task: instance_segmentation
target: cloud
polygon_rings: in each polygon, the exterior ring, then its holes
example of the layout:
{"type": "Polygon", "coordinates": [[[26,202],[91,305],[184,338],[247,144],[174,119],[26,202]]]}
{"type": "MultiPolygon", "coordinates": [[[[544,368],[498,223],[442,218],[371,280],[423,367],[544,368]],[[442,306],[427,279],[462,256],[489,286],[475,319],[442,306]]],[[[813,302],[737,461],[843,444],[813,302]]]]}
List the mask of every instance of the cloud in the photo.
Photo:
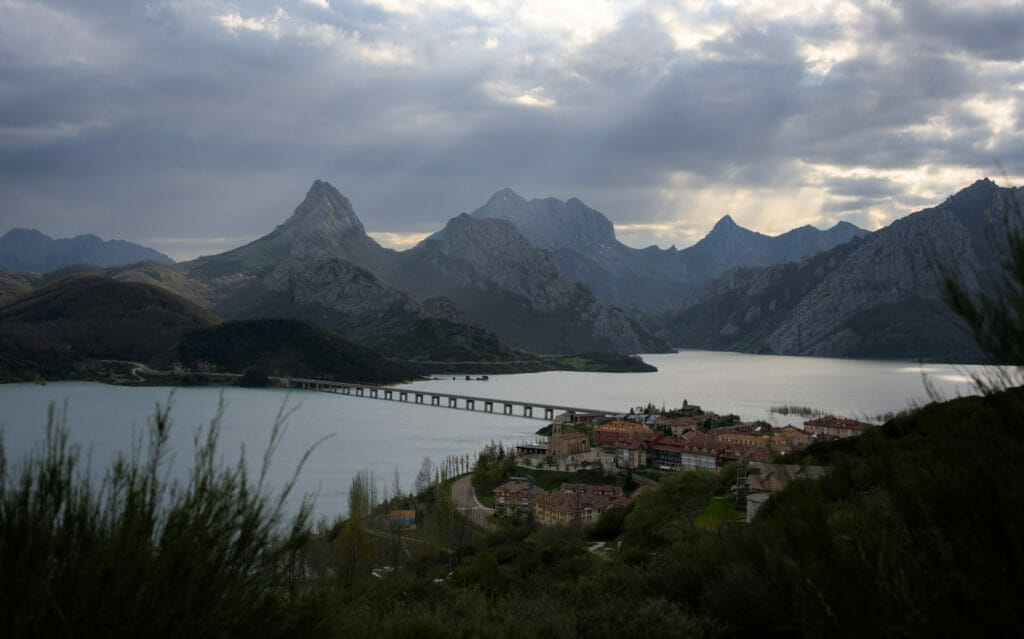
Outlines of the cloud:
{"type": "Polygon", "coordinates": [[[369,235],[383,246],[399,250],[403,250],[411,248],[432,234],[430,233],[405,233],[383,232],[370,232],[369,235]]]}
{"type": "Polygon", "coordinates": [[[279,8],[272,16],[254,17],[243,18],[238,12],[218,16],[214,16],[214,20],[233,33],[243,30],[265,32],[276,38],[280,36],[281,30],[281,22],[289,18],[283,9],[279,8]]]}
{"type": "Polygon", "coordinates": [[[440,228],[450,216],[477,207],[506,184],[539,197],[580,198],[612,219],[629,242],[687,245],[726,212],[754,230],[773,235],[803,224],[829,225],[841,217],[876,226],[940,199],[1003,165],[1012,183],[1024,177],[1024,9],[1015,2],[950,2],[856,3],[845,0],[718,2],[513,2],[509,0],[251,0],[156,0],[128,6],[114,0],[5,0],[0,5],[0,228],[42,225],[52,234],[123,232],[132,238],[180,236],[167,221],[192,229],[196,237],[251,237],[267,232],[289,215],[314,178],[328,179],[349,196],[368,229],[396,245],[440,228]]]}
{"type": "Polygon", "coordinates": [[[233,236],[229,237],[203,237],[199,238],[175,237],[146,237],[136,238],[139,243],[159,251],[172,258],[177,262],[186,261],[202,255],[212,255],[227,251],[255,240],[258,236],[233,236]]]}

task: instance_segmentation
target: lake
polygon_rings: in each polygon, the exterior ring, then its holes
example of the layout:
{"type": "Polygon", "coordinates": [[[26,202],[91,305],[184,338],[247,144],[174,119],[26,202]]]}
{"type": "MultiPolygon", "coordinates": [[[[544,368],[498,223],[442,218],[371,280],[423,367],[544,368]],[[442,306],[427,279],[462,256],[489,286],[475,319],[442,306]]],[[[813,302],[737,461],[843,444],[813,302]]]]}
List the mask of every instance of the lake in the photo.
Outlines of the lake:
{"type": "MultiPolygon", "coordinates": [[[[354,474],[365,467],[375,474],[379,494],[393,484],[396,466],[403,491],[409,490],[425,456],[438,463],[449,455],[473,455],[492,440],[509,445],[535,439],[534,432],[544,424],[542,420],[309,391],[227,388],[177,388],[137,388],[78,382],[0,385],[0,418],[8,462],[17,460],[43,440],[49,403],[65,406],[71,438],[89,456],[92,473],[99,476],[119,451],[128,451],[143,436],[156,405],[172,402],[171,477],[182,477],[191,462],[195,429],[213,420],[223,397],[220,448],[225,463],[236,463],[243,448],[250,467],[258,470],[276,416],[283,406],[288,413],[285,436],[273,457],[268,477],[271,486],[280,487],[291,477],[304,453],[321,439],[300,474],[287,508],[294,511],[302,494],[316,494],[315,514],[330,519],[346,512],[348,487],[354,474]]],[[[969,376],[982,368],[901,362],[804,358],[683,350],[677,354],[643,355],[659,372],[622,374],[554,372],[490,376],[488,382],[447,377],[406,384],[406,388],[619,411],[650,403],[671,408],[686,400],[718,413],[736,413],[746,420],[764,419],[779,425],[800,424],[802,420],[770,414],[769,407],[788,404],[806,406],[860,419],[928,402],[925,378],[947,398],[972,392],[969,376]]]]}

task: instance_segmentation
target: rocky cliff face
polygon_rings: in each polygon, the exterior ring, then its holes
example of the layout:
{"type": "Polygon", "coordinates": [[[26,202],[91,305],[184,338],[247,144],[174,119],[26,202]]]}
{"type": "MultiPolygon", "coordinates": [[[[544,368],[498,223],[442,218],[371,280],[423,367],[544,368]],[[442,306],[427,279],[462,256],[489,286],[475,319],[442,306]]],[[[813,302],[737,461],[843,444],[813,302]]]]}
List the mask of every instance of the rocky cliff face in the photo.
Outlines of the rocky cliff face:
{"type": "Polygon", "coordinates": [[[268,291],[286,295],[292,303],[299,305],[316,305],[322,308],[346,314],[371,314],[409,312],[417,312],[420,307],[410,295],[384,285],[370,272],[340,259],[326,259],[314,260],[291,257],[283,260],[261,282],[268,291]]]}
{"type": "Polygon", "coordinates": [[[760,268],[743,267],[732,269],[717,278],[706,283],[684,299],[680,309],[662,318],[663,334],[672,344],[680,347],[753,352],[771,352],[765,340],[792,312],[794,307],[862,243],[855,239],[823,253],[800,261],[760,268]]]}
{"type": "Polygon", "coordinates": [[[478,219],[464,214],[451,220],[443,231],[405,254],[405,280],[418,295],[444,295],[454,300],[470,319],[492,330],[503,340],[514,346],[538,352],[565,352],[611,348],[630,353],[664,350],[667,345],[653,336],[621,310],[598,301],[585,285],[575,282],[561,271],[550,254],[535,247],[509,221],[489,218],[478,219]]]}
{"type": "Polygon", "coordinates": [[[316,180],[307,193],[306,197],[287,221],[265,238],[268,243],[287,243],[289,256],[296,259],[319,260],[330,258],[341,258],[357,264],[374,264],[380,262],[388,252],[367,235],[349,200],[327,182],[316,180]]]}
{"type": "Polygon", "coordinates": [[[286,221],[270,233],[246,245],[225,253],[200,258],[184,265],[194,277],[216,284],[220,281],[225,284],[240,276],[253,276],[264,273],[288,257],[303,260],[340,259],[375,270],[392,258],[394,252],[383,248],[367,235],[350,202],[335,187],[324,181],[316,180],[303,200],[286,221]]]}
{"type": "Polygon", "coordinates": [[[970,287],[979,287],[975,274],[989,273],[997,262],[988,238],[999,240],[1012,201],[1024,201],[1020,189],[1002,189],[983,179],[934,208],[923,210],[901,219],[860,241],[800,263],[757,270],[732,272],[704,287],[688,300],[684,308],[666,319],[665,332],[674,343],[694,347],[713,347],[780,354],[843,357],[880,357],[981,362],[982,353],[946,309],[939,289],[937,264],[945,265],[970,287]],[[713,330],[703,318],[715,318],[719,329],[713,330]]]}
{"type": "Polygon", "coordinates": [[[588,207],[575,197],[563,203],[555,198],[534,199],[529,202],[510,189],[505,189],[494,194],[484,205],[473,212],[471,216],[478,219],[489,218],[506,220],[514,224],[526,239],[535,247],[553,250],[562,248],[611,246],[617,244],[613,224],[602,214],[588,207]]]}
{"type": "Polygon", "coordinates": [[[568,299],[586,294],[579,285],[563,275],[549,253],[537,250],[512,224],[503,220],[491,219],[475,220],[464,214],[449,221],[440,238],[424,244],[420,252],[431,262],[457,275],[462,281],[482,287],[490,286],[528,299],[535,308],[545,311],[563,307],[568,299]]]}
{"type": "Polygon", "coordinates": [[[946,359],[979,358],[980,354],[955,326],[942,301],[937,276],[937,262],[951,267],[973,287],[979,286],[973,275],[994,265],[994,253],[985,238],[986,228],[997,235],[1005,219],[1004,201],[1020,197],[1020,191],[999,189],[995,184],[985,179],[958,193],[940,206],[915,213],[875,233],[837,269],[798,304],[789,318],[767,339],[772,351],[782,353],[843,356],[882,354],[906,344],[922,350],[908,356],[946,359]],[[878,325],[881,318],[887,318],[886,325],[878,325]]]}

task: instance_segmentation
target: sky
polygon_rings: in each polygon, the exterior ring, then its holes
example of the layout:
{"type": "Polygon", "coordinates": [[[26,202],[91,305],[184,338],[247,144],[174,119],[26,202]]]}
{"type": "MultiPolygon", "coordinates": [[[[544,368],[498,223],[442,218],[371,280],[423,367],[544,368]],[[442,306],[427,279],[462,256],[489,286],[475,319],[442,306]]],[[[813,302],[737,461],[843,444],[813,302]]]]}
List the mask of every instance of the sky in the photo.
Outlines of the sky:
{"type": "Polygon", "coordinates": [[[843,219],[872,230],[943,199],[986,175],[1004,186],[1024,184],[1024,4],[1016,0],[929,1],[731,0],[722,2],[469,0],[317,0],[226,2],[219,0],[0,0],[0,234],[14,227],[36,228],[56,238],[88,233],[145,244],[180,260],[227,250],[270,232],[291,214],[315,179],[328,180],[350,199],[369,233],[386,246],[404,249],[507,186],[525,197],[579,198],[614,221],[619,239],[632,246],[688,247],[726,213],[746,228],[772,235],[809,223],[824,229],[843,219]]]}

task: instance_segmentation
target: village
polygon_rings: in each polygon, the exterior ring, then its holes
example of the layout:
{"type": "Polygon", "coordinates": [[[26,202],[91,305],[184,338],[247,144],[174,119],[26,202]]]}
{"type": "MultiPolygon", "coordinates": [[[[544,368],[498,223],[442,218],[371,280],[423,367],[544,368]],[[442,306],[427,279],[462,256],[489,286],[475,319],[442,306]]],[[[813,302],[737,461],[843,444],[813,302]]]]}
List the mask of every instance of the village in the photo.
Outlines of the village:
{"type": "Polygon", "coordinates": [[[661,412],[652,407],[613,417],[599,414],[561,413],[552,423],[545,442],[518,444],[514,452],[520,465],[579,471],[597,468],[628,474],[642,485],[627,496],[621,487],[609,484],[565,483],[557,490],[546,491],[534,485],[529,477],[514,477],[493,490],[495,510],[498,514],[525,516],[542,524],[593,523],[609,508],[628,506],[648,487],[658,483],[650,477],[685,469],[718,472],[726,466],[737,471],[732,493],[737,507],[745,509],[748,522],[771,494],[785,488],[793,479],[821,477],[826,470],[822,467],[783,464],[786,455],[817,442],[832,441],[861,434],[874,425],[852,419],[827,415],[804,421],[802,429],[794,426],[773,427],[765,422],[743,423],[735,415],[721,416],[684,401],[681,408],[661,412]]]}

